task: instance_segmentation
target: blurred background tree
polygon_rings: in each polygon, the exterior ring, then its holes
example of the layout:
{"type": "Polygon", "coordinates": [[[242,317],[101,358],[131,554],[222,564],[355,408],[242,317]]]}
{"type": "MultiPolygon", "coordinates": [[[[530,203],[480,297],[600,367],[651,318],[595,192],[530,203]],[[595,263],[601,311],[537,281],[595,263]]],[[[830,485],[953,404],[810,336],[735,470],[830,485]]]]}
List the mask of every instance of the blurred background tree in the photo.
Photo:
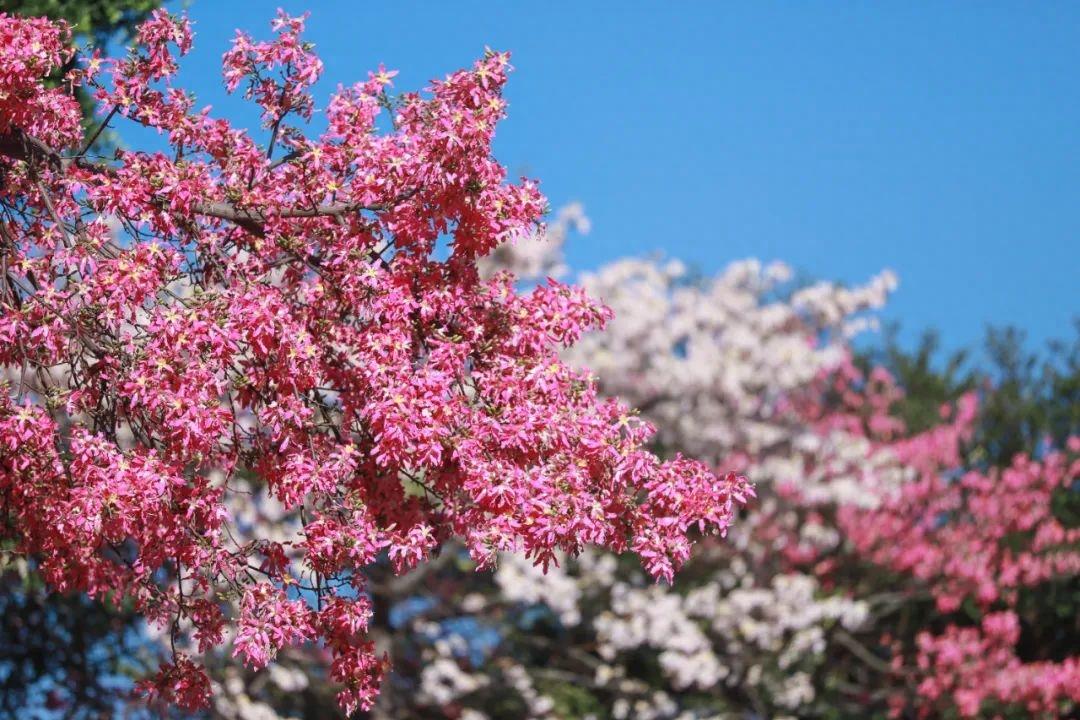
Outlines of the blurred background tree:
{"type": "Polygon", "coordinates": [[[974,389],[980,393],[980,422],[977,435],[968,448],[968,462],[1001,465],[1020,452],[1038,455],[1047,444],[1061,448],[1068,436],[1080,433],[1080,318],[1074,323],[1072,335],[1050,341],[1045,349],[1032,349],[1022,329],[1011,327],[988,327],[981,355],[968,348],[945,354],[937,331],[927,330],[913,349],[900,346],[898,325],[887,327],[879,343],[859,354],[858,363],[865,371],[877,364],[888,369],[906,393],[893,410],[914,431],[925,430],[940,421],[939,408],[943,405],[974,389]]]}
{"type": "MultiPolygon", "coordinates": [[[[1064,447],[1068,438],[1080,434],[1080,319],[1076,319],[1070,336],[1054,339],[1041,351],[1031,348],[1022,329],[1011,327],[989,327],[981,351],[962,350],[947,354],[942,351],[938,333],[927,330],[915,348],[908,350],[898,344],[898,327],[887,328],[879,345],[861,353],[858,362],[865,369],[879,364],[891,371],[907,394],[894,405],[893,411],[914,430],[926,430],[940,421],[939,409],[972,389],[979,393],[980,408],[974,435],[965,446],[965,466],[974,468],[1007,467],[1017,453],[1039,458],[1052,449],[1064,447]]],[[[1049,659],[1058,662],[1075,653],[1080,636],[1080,575],[1056,578],[1039,587],[1021,589],[1017,610],[1023,621],[1023,633],[1016,651],[1021,660],[1049,659]]],[[[1053,514],[1066,528],[1080,528],[1080,488],[1074,484],[1053,493],[1053,514]]]]}

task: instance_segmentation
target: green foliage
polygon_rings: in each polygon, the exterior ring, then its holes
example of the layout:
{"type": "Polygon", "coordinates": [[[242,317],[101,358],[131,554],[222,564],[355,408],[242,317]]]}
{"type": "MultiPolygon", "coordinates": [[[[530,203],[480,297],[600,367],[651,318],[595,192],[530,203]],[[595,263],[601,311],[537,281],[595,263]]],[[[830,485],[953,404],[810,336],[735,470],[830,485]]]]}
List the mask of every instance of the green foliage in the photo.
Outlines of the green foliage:
{"type": "MultiPolygon", "coordinates": [[[[980,412],[976,435],[968,449],[968,461],[983,467],[1008,465],[1016,453],[1041,454],[1048,440],[1052,446],[1061,447],[1069,435],[1080,433],[1080,322],[1074,321],[1072,340],[1052,340],[1043,351],[1029,349],[1023,331],[1013,328],[989,328],[984,343],[984,363],[974,363],[970,352],[962,350],[942,358],[938,333],[927,331],[913,351],[900,347],[895,326],[887,331],[881,347],[862,353],[856,361],[865,369],[875,364],[883,366],[892,373],[907,395],[893,407],[893,411],[913,432],[928,429],[940,421],[940,407],[973,390],[979,393],[980,412]]],[[[1080,507],[1067,508],[1063,505],[1062,510],[1080,516],[1080,507]]]]}
{"type": "Polygon", "coordinates": [[[586,688],[572,682],[540,682],[537,687],[554,702],[554,709],[555,716],[571,718],[588,717],[603,718],[607,715],[603,704],[586,688]]]}
{"type": "Polygon", "coordinates": [[[990,329],[985,346],[992,363],[990,380],[994,383],[993,392],[987,393],[983,401],[981,428],[982,441],[990,460],[1002,462],[1018,452],[1037,452],[1044,439],[1059,447],[1070,434],[1080,433],[1080,319],[1074,325],[1074,337],[1071,342],[1057,341],[1051,343],[1045,356],[1025,350],[1024,333],[1014,328],[990,329]]]}
{"type": "Polygon", "coordinates": [[[905,397],[893,407],[893,413],[901,419],[913,433],[924,431],[940,423],[940,409],[943,404],[954,401],[963,394],[975,388],[978,382],[977,373],[966,367],[969,353],[964,349],[949,355],[938,367],[938,356],[941,351],[939,334],[934,329],[924,332],[914,350],[906,350],[900,346],[898,325],[893,325],[886,329],[882,346],[862,354],[857,362],[865,372],[875,365],[883,366],[891,372],[905,391],[905,397]]]}

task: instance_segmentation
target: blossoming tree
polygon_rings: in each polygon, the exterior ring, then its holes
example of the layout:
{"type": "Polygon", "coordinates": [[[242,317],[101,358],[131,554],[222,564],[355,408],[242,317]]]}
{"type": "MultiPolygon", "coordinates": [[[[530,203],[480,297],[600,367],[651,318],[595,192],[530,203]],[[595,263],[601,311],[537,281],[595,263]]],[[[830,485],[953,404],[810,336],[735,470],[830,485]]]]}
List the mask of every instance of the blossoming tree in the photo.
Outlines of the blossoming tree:
{"type": "Polygon", "coordinates": [[[563,362],[558,353],[611,315],[579,289],[552,281],[523,295],[505,273],[482,279],[477,262],[504,241],[530,232],[545,208],[535,182],[508,183],[489,146],[503,113],[508,55],[489,51],[472,68],[433,82],[428,94],[387,95],[394,73],[382,69],[329,98],[324,132],[306,135],[297,124],[311,119],[322,63],[302,39],[303,19],[278,15],[274,39],[262,43],[240,32],[224,57],[224,82],[260,107],[265,142],[194,106],[194,97],[175,84],[178,62],[193,40],[187,21],[158,11],[141,27],[126,59],[74,58],[64,24],[0,15],[0,362],[7,387],[0,397],[0,475],[5,539],[33,562],[52,589],[124,598],[168,637],[172,657],[141,688],[154,699],[190,710],[206,705],[211,685],[189,647],[205,653],[229,639],[248,665],[264,667],[289,645],[320,643],[346,712],[373,704],[386,664],[366,630],[375,608],[365,591],[368,571],[385,558],[398,575],[432,559],[449,538],[459,538],[478,567],[490,567],[501,552],[520,552],[541,566],[592,545],[636,553],[651,576],[668,580],[688,558],[694,532],[723,532],[750,491],[745,480],[678,456],[664,463],[642,448],[653,430],[620,402],[601,398],[591,376],[563,362]],[[168,151],[119,151],[110,159],[92,157],[72,95],[43,81],[57,68],[69,68],[62,81],[90,88],[105,110],[101,128],[122,118],[155,129],[168,141],[168,151]],[[292,534],[264,536],[229,512],[232,496],[263,487],[295,521],[292,534]]]}

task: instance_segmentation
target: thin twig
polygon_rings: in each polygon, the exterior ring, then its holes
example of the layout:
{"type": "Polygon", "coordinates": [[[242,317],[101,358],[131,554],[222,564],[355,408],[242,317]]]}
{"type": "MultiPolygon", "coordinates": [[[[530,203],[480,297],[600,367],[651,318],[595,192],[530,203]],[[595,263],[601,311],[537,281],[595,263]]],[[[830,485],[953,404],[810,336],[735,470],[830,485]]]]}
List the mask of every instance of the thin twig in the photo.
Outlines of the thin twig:
{"type": "Polygon", "coordinates": [[[111,110],[93,134],[85,143],[81,149],[77,154],[78,157],[85,155],[95,143],[101,134],[109,124],[112,119],[119,110],[119,105],[114,105],[111,110]]]}

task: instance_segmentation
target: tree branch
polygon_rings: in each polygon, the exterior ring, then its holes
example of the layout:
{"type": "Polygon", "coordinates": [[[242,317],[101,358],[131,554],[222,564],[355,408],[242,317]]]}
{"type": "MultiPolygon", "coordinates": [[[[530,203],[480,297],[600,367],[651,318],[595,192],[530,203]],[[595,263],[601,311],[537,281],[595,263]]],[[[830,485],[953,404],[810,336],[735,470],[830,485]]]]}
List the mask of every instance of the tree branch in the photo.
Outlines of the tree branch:
{"type": "Polygon", "coordinates": [[[906,676],[905,670],[893,667],[887,662],[873,653],[846,631],[838,628],[834,634],[835,639],[866,665],[882,674],[906,676]]]}
{"type": "MultiPolygon", "coordinates": [[[[401,195],[389,202],[367,205],[360,203],[343,203],[305,208],[286,208],[272,212],[251,208],[242,208],[228,202],[207,202],[194,204],[193,209],[195,214],[228,221],[256,235],[262,236],[266,233],[264,227],[269,218],[296,218],[341,217],[352,212],[367,211],[378,212],[390,209],[414,196],[420,188],[416,188],[401,195]]],[[[73,162],[78,168],[97,173],[115,175],[116,169],[105,164],[88,161],[80,157],[65,157],[39,140],[17,130],[10,133],[0,134],[0,156],[39,165],[46,165],[55,170],[65,172],[73,162]]]]}

